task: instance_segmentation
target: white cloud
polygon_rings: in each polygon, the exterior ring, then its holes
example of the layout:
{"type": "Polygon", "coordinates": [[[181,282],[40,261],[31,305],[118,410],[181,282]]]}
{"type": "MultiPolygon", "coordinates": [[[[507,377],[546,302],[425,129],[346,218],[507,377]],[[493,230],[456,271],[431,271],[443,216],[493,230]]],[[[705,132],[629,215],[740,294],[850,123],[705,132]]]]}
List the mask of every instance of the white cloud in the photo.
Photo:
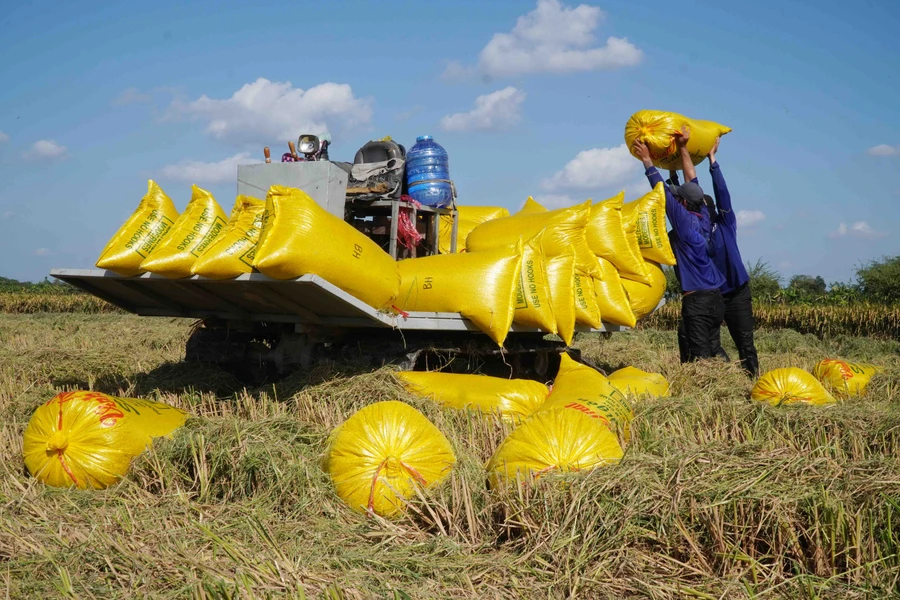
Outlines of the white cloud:
{"type": "Polygon", "coordinates": [[[5,211],[0,216],[0,220],[5,220],[3,221],[11,220],[14,218],[15,214],[13,211],[5,211]]]}
{"type": "Polygon", "coordinates": [[[33,144],[30,150],[23,154],[23,157],[27,159],[48,159],[61,158],[66,156],[67,148],[59,144],[53,140],[39,140],[33,144]]]}
{"type": "Polygon", "coordinates": [[[34,251],[35,256],[43,257],[52,256],[53,254],[49,249],[45,248],[39,248],[34,251]]]}
{"type": "Polygon", "coordinates": [[[598,148],[581,151],[559,171],[550,178],[543,181],[542,186],[545,190],[552,191],[560,189],[582,189],[622,187],[632,182],[640,172],[640,163],[634,159],[625,144],[611,148],[598,148]]]}
{"type": "Polygon", "coordinates": [[[150,94],[142,93],[137,87],[129,87],[121,92],[117,97],[111,100],[111,105],[116,106],[121,106],[134,103],[142,103],[149,102],[151,98],[150,94]]]}
{"type": "Polygon", "coordinates": [[[442,77],[449,79],[459,79],[476,72],[488,77],[516,76],[532,73],[562,73],[607,70],[636,65],[641,61],[643,53],[625,38],[609,37],[604,45],[599,46],[594,32],[605,16],[599,8],[582,4],[576,7],[565,6],[558,0],[538,0],[536,9],[520,18],[510,33],[496,33],[480,53],[477,68],[466,67],[456,62],[449,63],[442,77]]]}
{"type": "Polygon", "coordinates": [[[736,219],[739,226],[746,227],[751,227],[758,224],[766,219],[766,215],[762,211],[754,210],[739,210],[736,214],[736,219]]]}
{"type": "Polygon", "coordinates": [[[521,120],[521,106],[526,97],[525,93],[514,87],[510,86],[489,94],[478,96],[475,101],[475,108],[465,113],[457,113],[445,116],[441,120],[441,127],[447,131],[496,131],[508,129],[521,120]]]}
{"type": "Polygon", "coordinates": [[[900,146],[892,146],[885,144],[882,144],[872,147],[867,150],[867,154],[874,156],[893,156],[900,155],[900,146]]]}
{"type": "Polygon", "coordinates": [[[211,184],[231,182],[235,180],[237,172],[237,164],[248,164],[261,163],[261,160],[250,158],[250,152],[243,152],[216,162],[208,162],[185,160],[176,164],[164,166],[160,172],[162,178],[190,183],[198,183],[211,184]]]}
{"type": "Polygon", "coordinates": [[[887,235],[887,232],[878,231],[874,229],[865,221],[860,221],[852,224],[848,227],[844,222],[841,222],[836,230],[829,233],[827,237],[834,238],[849,236],[866,239],[876,239],[887,235]]]}
{"type": "Polygon", "coordinates": [[[261,77],[254,82],[244,85],[228,99],[214,99],[204,95],[191,102],[173,101],[165,118],[169,120],[185,118],[207,122],[206,132],[217,139],[235,143],[266,143],[274,139],[286,140],[295,139],[301,133],[321,133],[336,125],[351,127],[367,124],[372,117],[371,100],[355,98],[350,85],[327,82],[307,89],[294,88],[290,82],[273,82],[261,77]]]}
{"type": "Polygon", "coordinates": [[[1,131],[0,132],[0,143],[4,143],[8,141],[10,139],[9,135],[1,131]]]}

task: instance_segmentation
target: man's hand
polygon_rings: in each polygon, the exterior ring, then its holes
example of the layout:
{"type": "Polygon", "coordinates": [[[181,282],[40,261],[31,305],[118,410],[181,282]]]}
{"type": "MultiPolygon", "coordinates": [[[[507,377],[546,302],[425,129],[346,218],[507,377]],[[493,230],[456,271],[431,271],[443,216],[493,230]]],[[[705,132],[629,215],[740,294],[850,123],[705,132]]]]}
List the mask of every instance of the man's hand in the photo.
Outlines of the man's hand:
{"type": "Polygon", "coordinates": [[[686,125],[681,127],[681,131],[675,132],[673,135],[675,142],[676,146],[680,149],[686,147],[691,135],[690,129],[686,125]]]}
{"type": "Polygon", "coordinates": [[[650,168],[652,165],[652,161],[649,149],[643,141],[638,139],[633,143],[632,150],[633,154],[642,162],[645,168],[650,168]]]}
{"type": "Polygon", "coordinates": [[[712,148],[709,153],[708,156],[711,165],[716,162],[716,152],[718,148],[720,140],[720,137],[717,137],[712,148]]]}

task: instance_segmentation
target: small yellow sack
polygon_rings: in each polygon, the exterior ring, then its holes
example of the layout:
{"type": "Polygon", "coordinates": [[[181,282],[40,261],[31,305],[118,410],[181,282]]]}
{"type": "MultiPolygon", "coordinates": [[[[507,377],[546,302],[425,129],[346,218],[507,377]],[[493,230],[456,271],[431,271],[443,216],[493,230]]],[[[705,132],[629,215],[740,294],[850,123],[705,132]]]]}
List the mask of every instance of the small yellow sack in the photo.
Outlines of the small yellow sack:
{"type": "Polygon", "coordinates": [[[399,279],[397,263],[373,241],[347,223],[318,206],[315,201],[302,190],[280,186],[271,186],[267,195],[263,230],[258,241],[254,268],[274,279],[292,279],[307,274],[318,275],[339,288],[377,309],[388,309],[398,295],[399,279]]]}
{"type": "Polygon", "coordinates": [[[415,488],[426,489],[440,483],[450,472],[457,461],[448,439],[423,415],[413,407],[398,401],[385,401],[370,405],[356,412],[331,433],[322,468],[330,475],[338,496],[354,510],[361,512],[371,511],[382,516],[392,516],[404,509],[407,499],[413,496],[415,488]]]}
{"type": "Polygon", "coordinates": [[[133,459],[152,445],[153,438],[167,436],[183,425],[188,414],[169,405],[142,399],[114,397],[91,391],[71,391],[60,393],[36,409],[24,433],[24,462],[31,475],[50,486],[102,489],[119,481],[126,473],[133,459]]]}
{"type": "MultiPolygon", "coordinates": [[[[510,216],[509,212],[505,207],[483,206],[458,206],[457,252],[465,252],[465,239],[471,231],[480,224],[490,220],[510,216]]],[[[439,229],[439,252],[443,254],[450,253],[452,230],[452,216],[442,214],[439,229]]]]}
{"type": "Polygon", "coordinates": [[[111,238],[101,253],[96,264],[98,268],[110,270],[124,276],[133,276],[145,272],[140,267],[142,261],[163,241],[171,234],[175,222],[179,217],[177,210],[171,200],[153,180],[148,180],[148,192],[141,200],[136,210],[111,238]]]}
{"type": "Polygon", "coordinates": [[[535,214],[549,212],[548,209],[536,201],[532,197],[528,197],[522,208],[515,214],[522,215],[535,214]]]}
{"type": "Polygon", "coordinates": [[[451,254],[405,259],[398,263],[401,280],[398,307],[403,311],[458,312],[469,319],[501,347],[513,322],[516,282],[522,263],[523,246],[520,239],[515,247],[503,247],[476,253],[451,254]]]}
{"type": "Polygon", "coordinates": [[[575,273],[575,257],[573,248],[569,247],[567,251],[560,255],[553,257],[545,257],[545,270],[547,277],[547,282],[550,292],[552,311],[557,324],[557,333],[568,346],[572,345],[574,337],[574,330],[576,319],[574,290],[573,285],[575,273]]]}
{"type": "Polygon", "coordinates": [[[644,259],[671,266],[676,264],[676,260],[672,250],[667,232],[665,196],[664,184],[660,182],[649,193],[638,199],[624,205],[622,209],[623,217],[629,221],[635,220],[635,233],[640,251],[644,259]]]}
{"type": "Polygon", "coordinates": [[[872,376],[883,370],[882,367],[870,364],[856,363],[835,359],[824,359],[817,364],[813,372],[814,376],[822,383],[841,397],[858,396],[864,396],[866,388],[872,376]]]}
{"type": "Polygon", "coordinates": [[[543,232],[524,243],[522,266],[516,287],[514,305],[515,310],[513,322],[521,325],[540,328],[548,333],[556,334],[558,330],[552,307],[550,292],[545,271],[542,243],[543,232]]]}
{"type": "Polygon", "coordinates": [[[751,399],[766,402],[774,406],[799,403],[813,405],[823,405],[832,404],[837,402],[815,377],[803,369],[793,367],[789,368],[780,368],[767,372],[758,379],[751,392],[751,399]]]}
{"type": "Polygon", "coordinates": [[[660,266],[653,262],[647,260],[646,264],[647,270],[650,274],[652,282],[649,286],[644,284],[623,279],[621,282],[627,295],[632,311],[638,320],[654,312],[666,291],[667,283],[665,275],[660,266]]]}
{"type": "Polygon", "coordinates": [[[578,363],[563,352],[558,373],[551,389],[551,393],[546,403],[539,409],[538,414],[546,410],[557,407],[573,410],[587,415],[613,431],[621,431],[626,442],[630,439],[630,423],[634,416],[633,412],[624,395],[611,384],[607,378],[594,369],[578,363]]]}
{"type": "Polygon", "coordinates": [[[522,379],[507,379],[482,375],[459,374],[436,372],[416,372],[409,371],[397,373],[397,377],[408,391],[414,394],[431,399],[446,407],[461,410],[470,408],[480,412],[492,414],[499,413],[504,417],[515,421],[526,418],[538,410],[548,397],[549,389],[540,382],[522,379]]]}
{"type": "Polygon", "coordinates": [[[640,139],[648,145],[653,163],[658,168],[669,170],[680,170],[683,166],[673,136],[685,125],[689,126],[691,134],[687,146],[694,165],[700,164],[707,157],[717,138],[730,132],[731,128],[709,121],[693,120],[676,113],[652,110],[642,110],[632,115],[625,127],[625,140],[629,150],[633,152],[632,147],[635,140],[640,139]]]}
{"type": "Polygon", "coordinates": [[[600,328],[602,324],[601,315],[598,305],[592,277],[581,272],[576,268],[573,284],[575,303],[576,322],[590,327],[596,329],[600,328]]]}
{"type": "MultiPolygon", "coordinates": [[[[636,318],[623,286],[623,282],[614,266],[603,258],[599,258],[601,277],[593,280],[597,303],[603,320],[609,323],[625,327],[634,327],[636,323],[636,318]]],[[[639,283],[634,285],[648,287],[639,283]]]]}
{"type": "Polygon", "coordinates": [[[195,263],[190,273],[213,279],[229,279],[245,273],[252,273],[257,244],[263,225],[263,219],[266,201],[243,195],[238,195],[225,231],[195,263]]]}
{"type": "Polygon", "coordinates": [[[172,233],[159,245],[151,253],[141,264],[141,269],[170,278],[190,277],[192,266],[200,256],[208,250],[217,238],[225,229],[227,222],[225,213],[209,192],[194,185],[192,189],[192,199],[173,226],[172,233]]]}
{"type": "Polygon", "coordinates": [[[611,373],[608,377],[610,383],[625,396],[648,396],[654,398],[668,396],[670,385],[663,375],[656,373],[651,373],[643,371],[634,367],[628,366],[611,373]]]}
{"type": "Polygon", "coordinates": [[[491,486],[498,486],[502,481],[511,482],[526,480],[530,476],[536,479],[547,473],[582,471],[617,463],[622,459],[623,451],[615,435],[607,427],[598,427],[596,421],[586,414],[563,408],[554,408],[537,412],[517,428],[501,443],[487,465],[491,486]]]}
{"type": "Polygon", "coordinates": [[[586,238],[591,251],[596,255],[613,263],[620,272],[639,281],[646,281],[642,257],[636,252],[634,244],[627,239],[622,214],[624,191],[619,194],[607,200],[592,205],[590,218],[586,227],[586,238]]]}
{"type": "Polygon", "coordinates": [[[529,239],[544,230],[543,243],[544,255],[555,256],[565,253],[570,244],[575,250],[576,263],[582,271],[593,276],[598,273],[598,267],[594,256],[587,244],[585,236],[585,228],[590,212],[590,200],[579,205],[541,213],[519,214],[489,221],[478,226],[468,236],[466,242],[467,252],[477,252],[515,243],[519,238],[529,239]]]}

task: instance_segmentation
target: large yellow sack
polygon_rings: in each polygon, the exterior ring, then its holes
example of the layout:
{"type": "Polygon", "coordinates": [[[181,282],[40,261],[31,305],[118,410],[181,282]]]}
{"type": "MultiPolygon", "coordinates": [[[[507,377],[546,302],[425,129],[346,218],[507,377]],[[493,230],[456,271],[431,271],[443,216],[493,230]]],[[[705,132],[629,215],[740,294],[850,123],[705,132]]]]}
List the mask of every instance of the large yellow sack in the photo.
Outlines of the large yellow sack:
{"type": "Polygon", "coordinates": [[[194,185],[192,189],[192,197],[185,210],[174,224],[171,234],[159,245],[151,253],[141,264],[141,269],[170,278],[179,278],[191,276],[191,269],[198,258],[209,249],[217,238],[225,229],[227,222],[225,213],[210,193],[194,185]]]}
{"type": "Polygon", "coordinates": [[[635,241],[627,239],[622,214],[624,191],[607,200],[592,205],[590,218],[586,226],[586,239],[591,250],[594,254],[613,263],[623,276],[627,276],[639,281],[646,281],[647,276],[644,270],[643,261],[635,241]]]}
{"type": "Polygon", "coordinates": [[[607,378],[594,369],[576,362],[566,353],[562,353],[559,370],[551,389],[551,393],[547,401],[538,412],[557,407],[579,412],[587,415],[612,431],[622,431],[624,441],[630,440],[630,423],[633,418],[633,412],[624,395],[611,384],[607,378]]]}
{"type": "Polygon", "coordinates": [[[314,200],[302,190],[280,186],[272,186],[267,193],[263,230],[258,241],[254,268],[274,279],[290,279],[309,274],[319,276],[346,292],[378,309],[389,308],[398,294],[399,278],[397,263],[373,241],[347,223],[318,206],[314,200]]]}
{"type": "MultiPolygon", "coordinates": [[[[636,323],[636,318],[623,286],[623,282],[615,268],[610,262],[602,258],[598,258],[601,271],[601,278],[593,280],[597,303],[603,320],[609,323],[626,327],[634,327],[636,323]]],[[[639,287],[645,284],[634,283],[639,287]]]]}
{"type": "Polygon", "coordinates": [[[503,247],[476,253],[451,254],[405,259],[398,263],[401,280],[400,293],[397,299],[398,308],[405,311],[448,312],[458,312],[470,320],[499,345],[503,344],[513,320],[516,282],[522,263],[523,246],[520,239],[515,246],[503,247]]]}
{"type": "Polygon", "coordinates": [[[575,301],[575,308],[576,322],[590,327],[596,329],[600,328],[602,324],[600,311],[598,305],[592,277],[581,272],[576,268],[573,284],[573,289],[575,301]]]}
{"type": "Polygon", "coordinates": [[[185,412],[165,404],[142,399],[114,397],[91,391],[72,391],[60,393],[36,409],[24,433],[24,462],[32,476],[51,486],[101,489],[115,483],[126,474],[132,460],[151,445],[153,438],[167,436],[183,425],[187,417],[185,412]]]}
{"type": "Polygon", "coordinates": [[[398,378],[407,390],[414,394],[431,399],[445,407],[463,410],[470,408],[480,412],[501,415],[512,420],[518,420],[526,418],[538,410],[548,397],[549,389],[540,382],[522,379],[507,379],[482,375],[408,371],[396,373],[398,378]]]}
{"type": "Polygon", "coordinates": [[[635,234],[639,249],[644,259],[671,266],[677,263],[671,247],[667,231],[666,218],[665,191],[663,182],[659,182],[650,192],[638,199],[626,204],[622,207],[622,214],[626,221],[635,223],[635,234]]]}
{"type": "Polygon", "coordinates": [[[98,268],[110,270],[124,276],[133,276],[145,272],[140,266],[142,261],[163,241],[171,234],[174,225],[179,216],[173,202],[153,180],[148,180],[148,192],[142,199],[134,212],[111,238],[101,253],[96,264],[98,268]]]}
{"type": "Polygon", "coordinates": [[[681,131],[682,126],[689,126],[691,134],[687,147],[694,165],[700,164],[707,157],[717,138],[730,132],[730,128],[714,122],[691,119],[676,113],[652,110],[642,110],[632,115],[625,127],[625,140],[628,147],[633,152],[632,147],[635,140],[640,139],[647,144],[654,165],[662,169],[671,170],[680,170],[683,166],[673,136],[675,132],[681,131]]]}
{"type": "Polygon", "coordinates": [[[372,511],[383,516],[391,516],[401,511],[416,488],[425,489],[439,483],[450,473],[456,461],[452,447],[446,437],[423,415],[413,407],[398,401],[385,401],[370,405],[356,412],[331,433],[323,465],[325,471],[330,475],[338,496],[353,509],[360,512],[372,511]]]}
{"type": "Polygon", "coordinates": [[[625,279],[621,280],[633,313],[637,320],[650,314],[655,310],[665,294],[667,283],[665,274],[659,265],[650,261],[646,261],[647,272],[651,275],[651,286],[625,279]]]}
{"type": "Polygon", "coordinates": [[[670,383],[660,373],[651,373],[643,371],[634,367],[628,366],[611,373],[608,377],[608,381],[625,396],[648,396],[653,398],[669,396],[670,383]]]}
{"type": "Polygon", "coordinates": [[[564,253],[553,257],[545,257],[545,269],[551,300],[554,318],[557,324],[557,333],[569,347],[573,343],[576,318],[574,289],[575,265],[575,258],[574,249],[570,246],[564,253]]]}
{"type": "Polygon", "coordinates": [[[520,274],[516,285],[513,322],[521,325],[539,328],[548,333],[556,334],[558,330],[552,307],[551,298],[545,270],[542,242],[543,233],[540,233],[523,244],[523,256],[520,274]]]}
{"type": "Polygon", "coordinates": [[[856,363],[835,359],[824,359],[815,366],[813,373],[816,378],[828,388],[841,397],[860,396],[865,395],[865,390],[872,376],[883,370],[880,366],[863,363],[856,363]]]}
{"type": "Polygon", "coordinates": [[[478,226],[468,236],[466,242],[467,252],[477,252],[515,243],[520,237],[527,240],[544,230],[543,249],[546,256],[555,256],[565,253],[570,245],[574,247],[576,263],[582,271],[593,276],[598,272],[597,260],[586,243],[585,229],[590,213],[590,200],[578,205],[551,211],[528,214],[519,214],[489,221],[478,226]]]}
{"type": "Polygon", "coordinates": [[[240,194],[236,200],[226,229],[194,264],[191,273],[213,279],[229,279],[245,273],[252,273],[257,244],[262,230],[266,201],[240,194]]]}
{"type": "Polygon", "coordinates": [[[835,403],[835,399],[831,395],[813,375],[800,368],[790,367],[792,368],[780,368],[767,372],[758,379],[751,392],[751,399],[767,402],[774,406],[799,403],[814,405],[825,405],[835,403]]]}
{"type": "Polygon", "coordinates": [[[624,454],[616,436],[607,427],[598,427],[596,421],[586,414],[563,408],[553,408],[536,413],[519,426],[501,443],[487,465],[491,484],[495,486],[504,481],[513,482],[526,480],[530,477],[537,478],[547,473],[581,471],[618,463],[624,454]]]}
{"type": "MultiPolygon", "coordinates": [[[[490,220],[510,216],[509,212],[505,207],[485,206],[457,206],[458,216],[457,243],[457,252],[465,251],[465,240],[469,233],[480,224],[490,220]]],[[[450,253],[452,230],[452,216],[442,214],[439,227],[439,252],[443,254],[450,253]]]]}

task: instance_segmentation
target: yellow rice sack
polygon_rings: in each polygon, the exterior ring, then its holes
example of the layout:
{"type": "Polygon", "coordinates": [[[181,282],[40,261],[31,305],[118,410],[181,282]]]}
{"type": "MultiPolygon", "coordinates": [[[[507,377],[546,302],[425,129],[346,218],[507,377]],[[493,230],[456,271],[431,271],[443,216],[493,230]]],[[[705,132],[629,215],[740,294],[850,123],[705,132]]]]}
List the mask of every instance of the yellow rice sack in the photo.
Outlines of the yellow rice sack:
{"type": "Polygon", "coordinates": [[[730,128],[714,122],[690,119],[676,113],[652,110],[642,110],[632,115],[625,127],[625,141],[630,151],[635,140],[640,139],[648,145],[653,163],[658,168],[669,170],[680,170],[683,166],[672,135],[686,125],[690,128],[691,134],[687,147],[694,165],[700,164],[707,157],[717,138],[730,132],[730,128]]]}
{"type": "Polygon", "coordinates": [[[607,200],[592,205],[590,218],[586,226],[586,239],[592,253],[613,263],[621,273],[639,281],[647,281],[642,258],[635,245],[627,239],[622,214],[624,191],[607,200]]]}
{"type": "Polygon", "coordinates": [[[590,200],[578,205],[546,212],[529,214],[519,214],[489,221],[478,226],[468,236],[466,242],[467,252],[477,252],[515,243],[520,237],[527,240],[544,230],[543,245],[544,255],[555,256],[564,253],[570,245],[574,247],[576,263],[582,271],[593,276],[598,273],[596,259],[587,244],[585,236],[585,229],[590,213],[590,200]]]}
{"type": "Polygon", "coordinates": [[[209,249],[217,238],[225,229],[227,222],[225,213],[209,192],[194,185],[192,189],[192,197],[185,210],[174,224],[171,234],[159,245],[151,253],[141,264],[141,269],[170,278],[190,277],[193,265],[199,257],[209,249]]]}
{"type": "Polygon", "coordinates": [[[191,273],[213,279],[229,279],[245,273],[252,273],[257,244],[262,230],[266,201],[240,194],[237,198],[225,231],[213,243],[208,250],[196,261],[191,269],[191,273]]]}
{"type": "Polygon", "coordinates": [[[177,210],[171,200],[153,180],[148,180],[148,192],[142,199],[134,212],[111,238],[101,253],[96,264],[98,268],[110,270],[124,276],[133,276],[145,272],[140,266],[142,261],[163,241],[170,235],[175,222],[179,217],[177,210]]]}
{"type": "Polygon", "coordinates": [[[143,399],[113,397],[93,391],[72,391],[60,393],[36,409],[24,432],[24,462],[31,475],[50,486],[102,489],[119,481],[126,473],[133,459],[152,445],[153,438],[168,436],[183,425],[188,415],[184,412],[168,405],[143,399]]]}
{"type": "Polygon", "coordinates": [[[655,398],[668,396],[670,387],[669,383],[664,376],[658,373],[651,373],[643,371],[634,367],[628,366],[611,373],[608,377],[609,382],[624,395],[633,397],[644,396],[655,398]]]}
{"type": "Polygon", "coordinates": [[[598,305],[592,277],[581,272],[576,268],[573,284],[573,289],[575,301],[575,306],[576,322],[590,327],[596,329],[600,328],[602,324],[600,311],[598,305]]]}
{"type": "Polygon", "coordinates": [[[398,401],[385,401],[370,405],[356,412],[331,433],[322,468],[330,475],[338,496],[354,510],[361,512],[371,511],[382,516],[390,517],[403,510],[408,499],[414,496],[415,489],[426,489],[439,483],[449,474],[457,460],[448,439],[423,415],[413,407],[398,401]]]}
{"type": "Polygon", "coordinates": [[[800,368],[790,367],[792,368],[780,368],[767,372],[758,379],[751,392],[751,399],[766,402],[774,406],[799,403],[813,405],[823,405],[832,404],[836,402],[831,395],[813,375],[800,368]]]}
{"type": "Polygon", "coordinates": [[[622,459],[623,451],[616,436],[607,427],[598,427],[596,421],[586,414],[563,408],[551,408],[534,414],[510,434],[497,449],[487,465],[491,485],[496,486],[502,482],[514,482],[526,480],[531,476],[536,479],[548,473],[584,471],[617,463],[622,459]]]}
{"type": "MultiPolygon", "coordinates": [[[[487,206],[458,206],[457,252],[465,252],[465,239],[471,231],[480,224],[490,220],[510,216],[509,212],[505,207],[487,206]]],[[[439,227],[439,252],[443,254],[450,253],[452,230],[452,216],[442,214],[439,227]]]]}
{"type": "Polygon", "coordinates": [[[644,259],[671,266],[676,263],[667,232],[665,196],[664,184],[660,182],[647,194],[638,199],[626,204],[622,207],[622,214],[626,220],[635,222],[635,233],[639,249],[644,259]]]}
{"type": "Polygon", "coordinates": [[[633,412],[624,395],[611,384],[607,378],[594,369],[579,363],[570,358],[567,353],[563,353],[558,373],[551,389],[551,393],[548,399],[538,412],[557,407],[575,411],[585,414],[612,431],[620,431],[626,443],[630,438],[630,423],[633,418],[633,412]]]}
{"type": "Polygon", "coordinates": [[[634,212],[628,214],[622,213],[622,223],[629,254],[632,257],[641,265],[641,276],[636,276],[630,271],[626,272],[620,271],[621,278],[632,280],[649,285],[651,280],[650,275],[646,270],[643,256],[641,253],[637,235],[638,213],[634,212]]]}
{"type": "Polygon", "coordinates": [[[280,186],[272,186],[267,193],[263,230],[258,241],[254,268],[274,279],[292,279],[307,274],[318,275],[339,288],[377,309],[389,308],[398,294],[399,278],[397,263],[373,241],[347,223],[318,206],[315,201],[302,190],[280,186]]]}
{"type": "Polygon", "coordinates": [[[575,265],[574,249],[570,246],[567,251],[557,256],[551,257],[545,257],[545,269],[551,300],[554,318],[557,324],[557,334],[569,347],[573,343],[576,318],[574,289],[575,265]]]}
{"type": "Polygon", "coordinates": [[[408,371],[396,373],[398,378],[407,390],[414,394],[430,399],[445,407],[461,410],[472,409],[483,413],[496,414],[515,421],[526,418],[535,412],[546,400],[549,394],[549,388],[540,382],[522,379],[507,379],[482,375],[458,374],[453,373],[408,371]]]}
{"type": "Polygon", "coordinates": [[[523,249],[521,240],[513,247],[502,247],[482,252],[440,255],[401,260],[398,264],[401,281],[397,302],[400,309],[406,311],[446,312],[458,312],[468,319],[501,346],[509,331],[514,315],[514,298],[517,277],[521,268],[523,249]]]}
{"type": "Polygon", "coordinates": [[[543,232],[523,244],[523,256],[520,274],[516,285],[513,322],[521,325],[539,328],[548,333],[556,334],[558,330],[552,307],[549,287],[547,283],[542,245],[543,232]]]}
{"type": "Polygon", "coordinates": [[[522,215],[535,214],[549,212],[548,209],[536,201],[532,197],[528,197],[522,208],[515,214],[522,215]]]}
{"type": "Polygon", "coordinates": [[[813,372],[814,376],[828,388],[841,397],[858,396],[864,396],[866,388],[872,376],[883,370],[880,366],[863,363],[856,363],[835,359],[824,359],[817,364],[813,372]]]}
{"type": "MultiPolygon", "coordinates": [[[[599,258],[601,277],[593,280],[598,308],[604,321],[613,324],[626,327],[634,327],[636,323],[636,318],[623,286],[623,282],[614,266],[603,258],[599,258]]],[[[639,287],[645,284],[634,283],[639,287]]]]}
{"type": "Polygon", "coordinates": [[[647,260],[646,267],[651,276],[651,285],[645,285],[641,283],[623,279],[621,282],[627,295],[632,311],[637,320],[650,314],[655,310],[665,294],[667,283],[665,275],[660,266],[653,262],[647,260]]]}

